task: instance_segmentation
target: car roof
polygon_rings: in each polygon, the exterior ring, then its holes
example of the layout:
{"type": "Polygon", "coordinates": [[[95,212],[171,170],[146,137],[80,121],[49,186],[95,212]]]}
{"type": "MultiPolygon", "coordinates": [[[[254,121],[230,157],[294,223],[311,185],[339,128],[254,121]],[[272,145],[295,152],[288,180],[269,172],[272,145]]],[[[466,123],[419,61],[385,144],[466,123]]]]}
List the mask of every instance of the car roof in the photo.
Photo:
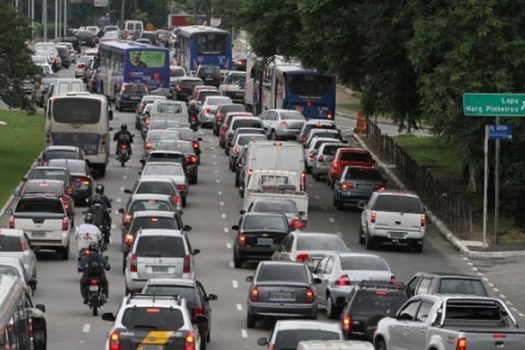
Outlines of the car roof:
{"type": "Polygon", "coordinates": [[[172,183],[174,182],[170,179],[165,177],[160,177],[153,175],[142,176],[138,181],[141,183],[144,182],[167,182],[172,183]]]}
{"type": "Polygon", "coordinates": [[[385,260],[382,257],[375,254],[355,252],[334,252],[333,255],[337,255],[341,257],[370,257],[377,258],[381,260],[385,260]]]}
{"type": "Polygon", "coordinates": [[[133,201],[138,200],[166,200],[170,201],[171,200],[169,195],[161,194],[134,194],[131,196],[131,200],[133,201]]]}
{"type": "Polygon", "coordinates": [[[378,195],[397,195],[408,196],[416,198],[419,198],[417,194],[411,191],[399,190],[385,190],[378,192],[378,195]]]}
{"type": "Polygon", "coordinates": [[[292,231],[291,234],[293,234],[299,237],[315,237],[313,236],[335,237],[342,238],[337,234],[333,233],[329,233],[311,232],[306,232],[300,231],[302,232],[292,231]]]}
{"type": "Polygon", "coordinates": [[[155,285],[165,285],[190,286],[192,287],[196,285],[196,281],[191,279],[177,278],[151,278],[147,283],[148,286],[155,285]]]}
{"type": "Polygon", "coordinates": [[[262,212],[247,212],[242,216],[245,217],[255,216],[262,217],[276,217],[285,218],[284,214],[280,213],[262,212]]]}
{"type": "Polygon", "coordinates": [[[142,229],[140,230],[139,231],[140,235],[139,233],[138,237],[145,236],[183,236],[183,232],[181,230],[169,229],[142,229]]]}
{"type": "Polygon", "coordinates": [[[275,326],[275,330],[282,330],[305,329],[315,329],[331,331],[340,332],[340,327],[338,323],[328,321],[306,320],[299,320],[296,319],[292,320],[278,320],[275,326]]]}
{"type": "Polygon", "coordinates": [[[24,236],[24,231],[20,229],[16,229],[0,228],[0,236],[9,236],[20,237],[24,236]]]}
{"type": "Polygon", "coordinates": [[[74,146],[55,145],[50,145],[46,147],[45,151],[62,150],[68,151],[72,151],[79,152],[80,151],[78,147],[74,146]]]}
{"type": "Polygon", "coordinates": [[[440,277],[455,278],[463,278],[482,279],[478,276],[468,274],[452,272],[418,272],[417,274],[435,275],[440,277]]]}

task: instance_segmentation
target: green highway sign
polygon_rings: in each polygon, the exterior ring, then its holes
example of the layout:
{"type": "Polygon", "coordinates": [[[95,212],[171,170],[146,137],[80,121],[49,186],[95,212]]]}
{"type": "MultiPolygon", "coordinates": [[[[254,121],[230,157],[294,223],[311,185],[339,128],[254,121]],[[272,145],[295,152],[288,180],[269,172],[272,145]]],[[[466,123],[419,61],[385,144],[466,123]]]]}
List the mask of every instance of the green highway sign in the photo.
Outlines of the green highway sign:
{"type": "Polygon", "coordinates": [[[466,116],[489,117],[525,117],[525,94],[503,93],[463,93],[463,111],[466,116]]]}

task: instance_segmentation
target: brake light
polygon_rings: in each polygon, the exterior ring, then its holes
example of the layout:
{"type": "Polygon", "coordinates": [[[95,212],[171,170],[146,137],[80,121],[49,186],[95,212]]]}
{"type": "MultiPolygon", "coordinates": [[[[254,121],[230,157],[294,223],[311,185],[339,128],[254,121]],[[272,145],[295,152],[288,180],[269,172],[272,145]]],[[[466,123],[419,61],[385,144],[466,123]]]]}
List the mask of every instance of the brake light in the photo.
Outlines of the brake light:
{"type": "Polygon", "coordinates": [[[124,221],[124,225],[129,225],[131,223],[132,219],[132,215],[128,213],[128,215],[127,213],[124,217],[123,223],[124,221]]]}
{"type": "Polygon", "coordinates": [[[376,290],[375,293],[376,295],[383,296],[387,295],[390,293],[386,290],[376,290]]]}
{"type": "Polygon", "coordinates": [[[193,316],[195,317],[200,316],[204,316],[204,308],[200,306],[193,308],[193,316]]]}
{"type": "Polygon", "coordinates": [[[295,218],[293,219],[292,219],[289,226],[295,230],[300,229],[302,229],[304,226],[304,222],[302,220],[295,218]]]}
{"type": "Polygon", "coordinates": [[[160,311],[160,309],[158,308],[147,308],[146,311],[148,313],[159,313],[160,311]]]}
{"type": "Polygon", "coordinates": [[[375,191],[383,191],[385,190],[385,186],[383,185],[375,185],[374,188],[375,191]]]}
{"type": "Polygon", "coordinates": [[[149,142],[148,142],[144,144],[144,148],[148,150],[151,150],[152,148],[152,144],[149,142]]]}
{"type": "Polygon", "coordinates": [[[28,330],[29,336],[31,339],[34,335],[33,323],[32,319],[29,319],[28,326],[28,330]]]}
{"type": "Polygon", "coordinates": [[[324,155],[320,155],[318,158],[319,163],[320,162],[324,162],[324,155]]]}
{"type": "Polygon", "coordinates": [[[176,188],[180,191],[186,191],[187,189],[187,188],[186,184],[176,184],[176,188]]]}
{"type": "Polygon", "coordinates": [[[97,279],[90,279],[89,284],[92,285],[98,285],[98,283],[97,279]]]}
{"type": "Polygon", "coordinates": [[[192,155],[190,156],[189,156],[186,158],[188,163],[190,164],[194,164],[198,161],[197,160],[196,156],[192,155]]]}
{"type": "Polygon", "coordinates": [[[109,350],[121,350],[120,343],[120,335],[118,331],[116,330],[110,334],[109,345],[109,350]]]}
{"type": "Polygon", "coordinates": [[[254,302],[258,302],[259,300],[259,292],[257,287],[253,287],[250,289],[249,296],[251,301],[254,302]]]}
{"type": "Polygon", "coordinates": [[[315,152],[313,151],[311,151],[309,155],[309,156],[311,159],[315,156],[315,152]]]}
{"type": "Polygon", "coordinates": [[[125,236],[125,244],[129,247],[131,247],[133,243],[134,239],[134,238],[133,234],[129,233],[125,236]]]}
{"type": "Polygon", "coordinates": [[[346,274],[341,276],[335,281],[335,285],[338,286],[347,286],[351,285],[351,281],[348,275],[347,276],[346,274]]]}
{"type": "Polygon", "coordinates": [[[345,317],[341,320],[342,326],[344,331],[350,333],[351,331],[352,317],[350,316],[343,316],[345,317]]]}
{"type": "Polygon", "coordinates": [[[10,229],[14,229],[15,227],[15,217],[13,216],[12,215],[9,219],[9,227],[10,229]]]}
{"type": "Polygon", "coordinates": [[[341,184],[341,188],[344,190],[351,189],[355,186],[353,186],[353,183],[346,181],[341,184]]]}
{"type": "Polygon", "coordinates": [[[208,114],[212,113],[212,110],[209,108],[204,108],[204,113],[208,114]]]}
{"type": "Polygon", "coordinates": [[[177,195],[174,195],[170,198],[172,198],[172,203],[176,206],[180,205],[182,202],[182,201],[181,197],[177,195]]]}
{"type": "Polygon", "coordinates": [[[77,68],[84,68],[85,66],[85,64],[83,63],[78,63],[77,66],[77,68]]]}
{"type": "Polygon", "coordinates": [[[195,350],[195,338],[192,332],[189,332],[185,337],[185,339],[184,350],[195,350]]]}
{"type": "Polygon", "coordinates": [[[189,255],[185,255],[184,257],[183,266],[183,273],[190,273],[191,268],[190,257],[189,255]]]}
{"type": "Polygon", "coordinates": [[[398,283],[398,282],[397,278],[393,275],[392,275],[389,281],[389,283],[393,285],[397,285],[398,283]]]}
{"type": "Polygon", "coordinates": [[[464,337],[458,339],[456,347],[456,350],[466,350],[467,348],[467,339],[464,337]]]}
{"type": "Polygon", "coordinates": [[[177,86],[176,89],[176,91],[180,93],[181,91],[182,93],[182,88],[179,86],[177,86]]]}
{"type": "Polygon", "coordinates": [[[285,121],[281,121],[283,122],[279,122],[281,123],[279,124],[281,128],[288,128],[288,123],[285,121]]]}
{"type": "Polygon", "coordinates": [[[327,119],[333,119],[334,117],[332,112],[328,112],[327,115],[327,119]]]}
{"type": "Polygon", "coordinates": [[[495,333],[494,335],[493,333],[493,338],[498,339],[502,339],[506,338],[506,334],[502,333],[495,333]]]}
{"type": "Polygon", "coordinates": [[[195,149],[199,149],[200,147],[199,142],[194,140],[193,142],[192,140],[192,147],[195,149]]]}
{"type": "Polygon", "coordinates": [[[130,272],[137,272],[137,258],[136,254],[132,254],[130,260],[130,272]]]}
{"type": "Polygon", "coordinates": [[[301,253],[303,254],[298,254],[296,257],[296,261],[305,263],[310,261],[310,257],[309,254],[305,253],[301,253]]]}
{"type": "Polygon", "coordinates": [[[313,303],[315,299],[315,295],[314,291],[310,288],[307,288],[305,294],[306,303],[313,303]]]}
{"type": "Polygon", "coordinates": [[[246,243],[246,236],[243,234],[239,234],[238,238],[238,242],[239,246],[244,247],[245,247],[246,243]]]}
{"type": "Polygon", "coordinates": [[[125,149],[127,148],[127,145],[126,144],[122,144],[121,143],[120,148],[125,149]]]}
{"type": "Polygon", "coordinates": [[[88,185],[88,187],[91,183],[91,180],[89,178],[85,177],[80,177],[79,180],[80,184],[83,185],[88,185]]]}
{"type": "Polygon", "coordinates": [[[377,215],[376,211],[373,211],[371,212],[370,221],[373,225],[374,224],[376,223],[376,219],[377,215]]]}
{"type": "Polygon", "coordinates": [[[24,239],[20,239],[20,249],[23,253],[24,252],[28,249],[27,246],[26,241],[25,243],[24,239]]]}
{"type": "Polygon", "coordinates": [[[62,221],[62,230],[65,231],[69,231],[69,219],[66,217],[64,217],[62,221]]]}
{"type": "Polygon", "coordinates": [[[426,215],[422,214],[424,215],[420,215],[420,223],[421,227],[424,227],[426,224],[426,215]]]}

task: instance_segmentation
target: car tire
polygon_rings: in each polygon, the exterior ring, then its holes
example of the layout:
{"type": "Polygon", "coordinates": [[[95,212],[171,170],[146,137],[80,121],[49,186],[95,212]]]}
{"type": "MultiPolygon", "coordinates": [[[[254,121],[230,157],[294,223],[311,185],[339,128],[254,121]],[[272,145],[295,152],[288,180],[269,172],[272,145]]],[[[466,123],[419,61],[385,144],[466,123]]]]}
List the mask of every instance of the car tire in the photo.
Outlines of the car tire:
{"type": "Polygon", "coordinates": [[[368,229],[367,232],[365,234],[365,247],[367,250],[371,250],[374,249],[374,244],[373,239],[369,234],[368,229]]]}
{"type": "Polygon", "coordinates": [[[190,184],[197,184],[198,179],[198,175],[196,174],[190,178],[190,184]]]}
{"type": "Polygon", "coordinates": [[[210,342],[211,338],[211,326],[207,333],[206,340],[206,342],[210,342]]]}
{"type": "Polygon", "coordinates": [[[234,252],[233,261],[234,263],[234,267],[237,268],[242,268],[243,260],[242,258],[237,255],[235,251],[234,252]]]}
{"type": "Polygon", "coordinates": [[[320,174],[316,173],[318,172],[313,172],[313,169],[312,171],[313,176],[315,180],[316,181],[320,181],[320,174]]]}
{"type": "Polygon", "coordinates": [[[68,245],[65,247],[60,248],[59,252],[60,258],[61,260],[66,261],[69,259],[69,249],[70,247],[68,242],[68,245]]]}
{"type": "Polygon", "coordinates": [[[126,263],[126,255],[122,254],[122,274],[125,275],[126,263]]]}
{"type": "Polygon", "coordinates": [[[327,295],[326,306],[326,314],[329,319],[335,319],[339,317],[340,312],[336,306],[334,304],[332,298],[330,294],[327,295]]]}
{"type": "MultiPolygon", "coordinates": [[[[336,209],[340,211],[344,209],[344,202],[343,204],[342,200],[338,200],[336,199],[335,201],[336,209]]],[[[335,194],[334,197],[335,199],[335,194]]]]}
{"type": "Polygon", "coordinates": [[[247,316],[247,324],[246,322],[247,328],[252,329],[256,327],[256,315],[250,314],[248,311],[247,316]]]}
{"type": "Polygon", "coordinates": [[[383,339],[381,338],[379,339],[378,339],[374,345],[374,349],[377,350],[387,350],[386,345],[383,339]]]}
{"type": "Polygon", "coordinates": [[[131,292],[126,285],[125,290],[125,295],[127,295],[131,294],[131,292]]]}
{"type": "Polygon", "coordinates": [[[186,197],[182,197],[182,207],[186,207],[187,199],[186,197]]]}
{"type": "Polygon", "coordinates": [[[270,140],[277,140],[277,136],[275,130],[272,130],[270,134],[270,140]]]}
{"type": "Polygon", "coordinates": [[[419,245],[419,241],[415,241],[413,245],[413,248],[414,252],[418,253],[422,253],[423,251],[423,245],[424,247],[423,241],[420,242],[421,244],[420,243],[419,245]]]}
{"type": "Polygon", "coordinates": [[[359,244],[364,244],[365,242],[364,232],[360,224],[359,227],[358,233],[359,237],[359,244]]]}
{"type": "Polygon", "coordinates": [[[235,180],[234,186],[237,187],[239,187],[240,183],[240,179],[238,171],[237,173],[236,171],[235,180]]]}
{"type": "Polygon", "coordinates": [[[201,340],[200,346],[200,350],[206,350],[207,343],[205,337],[202,337],[201,340]]]}

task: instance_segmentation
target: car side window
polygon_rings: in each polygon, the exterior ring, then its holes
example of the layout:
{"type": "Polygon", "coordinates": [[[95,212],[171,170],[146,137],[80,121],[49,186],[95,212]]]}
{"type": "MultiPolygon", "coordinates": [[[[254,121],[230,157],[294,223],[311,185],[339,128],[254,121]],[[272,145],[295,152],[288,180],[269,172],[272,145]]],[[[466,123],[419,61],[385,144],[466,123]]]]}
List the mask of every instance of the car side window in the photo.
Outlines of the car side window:
{"type": "Polygon", "coordinates": [[[287,252],[291,252],[292,250],[293,245],[294,241],[294,240],[293,236],[289,236],[289,238],[285,247],[285,249],[287,252]]]}
{"type": "Polygon", "coordinates": [[[425,278],[427,277],[423,278],[417,290],[416,294],[424,294],[428,293],[431,281],[431,278],[425,278]]]}
{"type": "Polygon", "coordinates": [[[412,279],[407,285],[406,289],[407,293],[411,296],[413,296],[415,293],[416,288],[421,278],[420,276],[416,276],[412,278],[412,279]]]}
{"type": "Polygon", "coordinates": [[[433,303],[429,301],[423,300],[419,309],[416,316],[416,321],[422,322],[426,321],[429,315],[433,305],[433,303]]]}
{"type": "Polygon", "coordinates": [[[422,301],[418,299],[413,301],[408,304],[401,310],[399,314],[398,319],[402,320],[406,320],[413,321],[415,318],[415,316],[421,302],[422,301]]]}
{"type": "Polygon", "coordinates": [[[329,257],[325,268],[324,271],[325,274],[330,274],[332,272],[334,265],[334,261],[333,257],[329,257]]]}
{"type": "Polygon", "coordinates": [[[328,260],[329,257],[325,257],[319,262],[316,268],[316,272],[319,273],[323,273],[324,269],[325,271],[326,264],[328,260]]]}
{"type": "Polygon", "coordinates": [[[207,293],[206,293],[204,288],[200,282],[198,280],[196,283],[197,288],[202,296],[206,299],[207,299],[207,293]]]}

